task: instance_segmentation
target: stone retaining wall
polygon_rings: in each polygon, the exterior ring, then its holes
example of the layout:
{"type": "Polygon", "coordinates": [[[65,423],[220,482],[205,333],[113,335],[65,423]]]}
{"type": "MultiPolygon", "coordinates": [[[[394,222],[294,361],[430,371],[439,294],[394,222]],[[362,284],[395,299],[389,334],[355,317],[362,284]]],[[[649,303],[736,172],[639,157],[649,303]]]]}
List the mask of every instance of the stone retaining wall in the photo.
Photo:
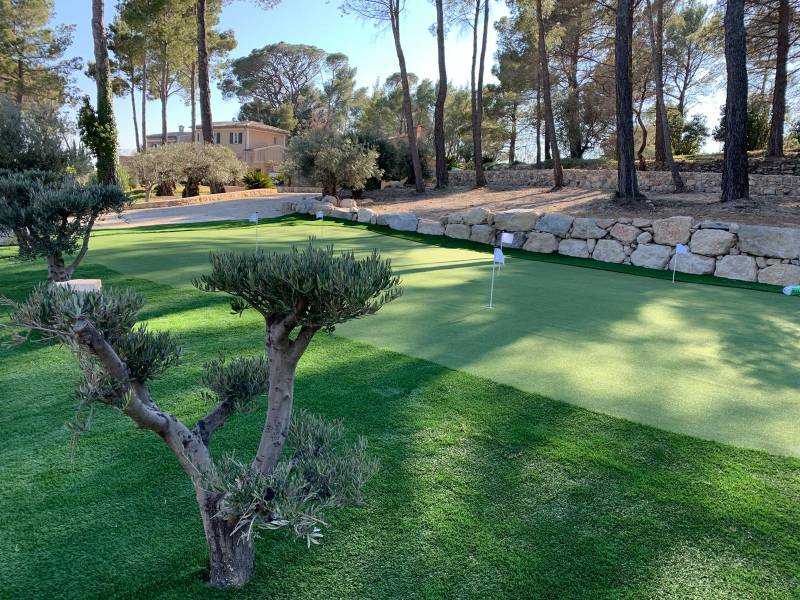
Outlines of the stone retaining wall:
{"type": "MultiPolygon", "coordinates": [[[[549,186],[553,185],[552,170],[536,169],[504,169],[486,171],[487,182],[491,185],[510,187],[526,187],[549,186]]],[[[751,174],[750,179],[750,193],[755,196],[766,196],[785,195],[800,196],[800,176],[790,175],[761,175],[751,174]]],[[[617,183],[617,172],[612,170],[564,169],[565,185],[591,189],[615,191],[617,183]]],[[[721,174],[708,172],[683,172],[682,176],[688,192],[721,193],[721,174]]],[[[649,191],[662,193],[674,191],[670,173],[665,171],[646,171],[637,173],[640,189],[645,192],[649,191]]],[[[474,183],[474,171],[450,171],[449,178],[450,184],[454,186],[468,186],[474,183]]]]}
{"type": "Polygon", "coordinates": [[[346,209],[316,200],[285,201],[283,211],[311,214],[321,211],[330,217],[386,226],[395,230],[445,236],[487,244],[495,244],[501,231],[513,233],[512,247],[539,253],[552,253],[656,269],[672,269],[676,257],[675,249],[678,244],[688,245],[689,253],[678,255],[676,270],[683,273],[714,275],[718,277],[783,286],[800,284],[800,228],[787,228],[712,221],[694,221],[692,217],[680,216],[654,220],[647,218],[588,218],[556,213],[541,214],[529,209],[509,210],[495,213],[483,208],[476,208],[441,219],[419,218],[412,213],[381,213],[353,204],[346,209]]]}

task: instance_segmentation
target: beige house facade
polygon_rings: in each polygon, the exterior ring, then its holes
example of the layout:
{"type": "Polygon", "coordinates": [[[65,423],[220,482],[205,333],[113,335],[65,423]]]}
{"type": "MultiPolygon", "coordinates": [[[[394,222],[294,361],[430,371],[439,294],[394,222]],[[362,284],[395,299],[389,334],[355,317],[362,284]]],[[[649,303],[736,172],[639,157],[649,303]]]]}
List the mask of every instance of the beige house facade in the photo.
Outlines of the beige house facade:
{"type": "MultiPolygon", "coordinates": [[[[289,134],[287,130],[252,121],[225,121],[213,123],[212,128],[214,143],[228,146],[240,160],[246,164],[249,169],[267,173],[274,172],[279,164],[283,162],[289,134]]],[[[202,130],[200,126],[196,127],[194,132],[181,126],[177,132],[168,132],[167,137],[167,144],[200,142],[202,138],[202,130]]],[[[162,146],[162,137],[160,133],[146,136],[146,145],[148,149],[162,146]]]]}

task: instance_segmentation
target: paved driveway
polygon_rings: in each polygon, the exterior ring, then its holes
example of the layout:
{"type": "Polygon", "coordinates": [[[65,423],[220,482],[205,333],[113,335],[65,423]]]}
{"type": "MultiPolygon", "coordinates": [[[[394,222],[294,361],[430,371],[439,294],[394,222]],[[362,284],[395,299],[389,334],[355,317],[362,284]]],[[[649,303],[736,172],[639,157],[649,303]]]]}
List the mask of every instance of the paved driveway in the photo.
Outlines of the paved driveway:
{"type": "Polygon", "coordinates": [[[98,221],[96,228],[119,228],[166,224],[175,224],[211,221],[247,219],[254,212],[258,211],[261,218],[269,218],[282,215],[281,206],[284,201],[305,197],[309,194],[298,194],[287,193],[263,198],[251,198],[240,200],[231,200],[199,204],[162,208],[139,209],[126,211],[120,216],[112,214],[105,217],[98,221]]]}

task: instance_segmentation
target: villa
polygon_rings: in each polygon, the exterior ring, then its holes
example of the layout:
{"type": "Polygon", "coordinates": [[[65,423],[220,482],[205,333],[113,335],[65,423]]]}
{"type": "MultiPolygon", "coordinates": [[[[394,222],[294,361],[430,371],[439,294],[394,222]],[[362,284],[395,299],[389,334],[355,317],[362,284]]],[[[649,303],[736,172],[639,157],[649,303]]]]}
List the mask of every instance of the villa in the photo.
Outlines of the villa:
{"type": "MultiPolygon", "coordinates": [[[[240,160],[253,170],[268,173],[273,171],[284,159],[285,150],[289,134],[286,130],[254,121],[222,121],[213,123],[214,143],[228,145],[240,160]]],[[[193,133],[180,125],[178,132],[168,132],[167,137],[167,144],[199,142],[202,138],[202,130],[199,124],[193,133]]],[[[150,149],[162,146],[162,134],[158,133],[146,136],[146,147],[150,149]]]]}

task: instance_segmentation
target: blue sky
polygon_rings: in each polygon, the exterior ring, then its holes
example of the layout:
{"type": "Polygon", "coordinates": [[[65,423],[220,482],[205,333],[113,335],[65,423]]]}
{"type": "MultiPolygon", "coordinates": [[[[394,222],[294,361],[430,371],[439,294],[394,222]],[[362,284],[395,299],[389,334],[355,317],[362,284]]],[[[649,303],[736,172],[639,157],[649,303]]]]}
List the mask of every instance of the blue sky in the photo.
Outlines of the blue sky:
{"type": "MultiPolygon", "coordinates": [[[[391,33],[364,22],[351,15],[342,15],[339,9],[339,0],[286,0],[267,12],[249,1],[233,0],[222,10],[221,28],[235,30],[238,45],[230,56],[236,57],[248,54],[254,48],[281,41],[316,45],[328,52],[344,52],[358,71],[358,85],[369,87],[398,69],[391,33]]],[[[401,26],[401,35],[408,68],[419,76],[436,80],[438,76],[435,39],[429,32],[429,27],[435,20],[435,10],[430,0],[407,0],[407,11],[401,26]]],[[[74,39],[68,54],[90,60],[93,54],[90,24],[91,0],[55,0],[55,22],[74,24],[76,28],[74,39]]],[[[469,82],[471,51],[471,38],[468,33],[450,32],[446,49],[449,80],[459,86],[469,82]]],[[[120,147],[124,153],[136,148],[131,116],[130,98],[115,98],[115,108],[120,134],[120,147]]],[[[235,118],[239,110],[237,100],[224,100],[212,81],[212,110],[215,121],[235,118]]],[[[171,131],[190,123],[190,110],[179,96],[173,96],[168,103],[168,125],[171,131]]],[[[711,97],[702,99],[692,112],[704,114],[710,127],[717,123],[719,106],[724,100],[724,91],[720,90],[711,97]]],[[[148,106],[147,128],[149,133],[160,132],[160,103],[151,101],[148,106]]],[[[80,73],[76,82],[85,93],[94,96],[94,83],[80,73]]],[[[490,69],[495,48],[495,38],[493,28],[489,34],[487,57],[487,75],[490,69]]],[[[495,20],[508,13],[504,1],[492,4],[491,20],[495,20]]],[[[106,0],[108,21],[115,15],[116,0],[106,0]]],[[[705,146],[709,150],[715,150],[717,145],[713,140],[705,146]]]]}

